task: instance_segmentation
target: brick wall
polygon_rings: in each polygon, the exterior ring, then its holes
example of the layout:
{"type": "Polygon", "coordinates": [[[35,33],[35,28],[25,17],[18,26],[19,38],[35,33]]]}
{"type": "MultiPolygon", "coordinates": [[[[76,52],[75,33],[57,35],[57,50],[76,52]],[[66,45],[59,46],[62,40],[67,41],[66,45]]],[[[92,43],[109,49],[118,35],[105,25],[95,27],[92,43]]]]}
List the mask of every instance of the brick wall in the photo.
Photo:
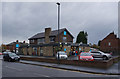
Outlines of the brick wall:
{"type": "MultiPolygon", "coordinates": [[[[63,31],[62,33],[60,33],[59,37],[59,41],[62,42],[63,42],[63,37],[67,37],[66,43],[67,42],[73,42],[73,39],[67,31],[65,36],[63,31]]],[[[58,42],[58,36],[56,36],[55,41],[56,42],[58,42]]]]}
{"type": "Polygon", "coordinates": [[[43,56],[53,56],[53,47],[51,46],[44,46],[43,49],[43,56]]]}
{"type": "MultiPolygon", "coordinates": [[[[114,62],[115,64],[117,60],[117,63],[119,58],[120,60],[120,57],[118,57],[105,61],[87,61],[73,60],[59,60],[59,63],[62,64],[71,65],[80,66],[93,67],[100,68],[104,68],[104,69],[108,68],[114,64],[114,62]]],[[[26,60],[35,61],[45,62],[52,63],[58,63],[58,60],[54,59],[46,58],[35,58],[25,57],[21,57],[22,60],[26,60]]]]}
{"type": "Polygon", "coordinates": [[[113,34],[115,33],[110,33],[109,35],[100,42],[100,50],[106,52],[113,52],[113,54],[118,54],[119,46],[119,40],[116,36],[116,35],[113,34]]]}

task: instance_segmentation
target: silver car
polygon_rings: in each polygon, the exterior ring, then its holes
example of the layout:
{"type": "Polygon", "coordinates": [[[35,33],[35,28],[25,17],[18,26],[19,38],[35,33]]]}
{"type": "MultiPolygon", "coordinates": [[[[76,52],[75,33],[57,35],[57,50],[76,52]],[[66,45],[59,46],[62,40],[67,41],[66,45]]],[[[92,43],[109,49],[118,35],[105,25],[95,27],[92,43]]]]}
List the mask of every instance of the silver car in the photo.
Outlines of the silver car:
{"type": "Polygon", "coordinates": [[[56,58],[59,59],[67,59],[68,58],[67,54],[63,51],[59,51],[58,53],[57,51],[56,58]],[[59,56],[58,57],[58,55],[59,55],[59,56]]]}
{"type": "Polygon", "coordinates": [[[107,53],[105,53],[101,51],[90,51],[90,52],[94,59],[95,58],[103,58],[103,60],[107,60],[113,56],[107,53]]]}

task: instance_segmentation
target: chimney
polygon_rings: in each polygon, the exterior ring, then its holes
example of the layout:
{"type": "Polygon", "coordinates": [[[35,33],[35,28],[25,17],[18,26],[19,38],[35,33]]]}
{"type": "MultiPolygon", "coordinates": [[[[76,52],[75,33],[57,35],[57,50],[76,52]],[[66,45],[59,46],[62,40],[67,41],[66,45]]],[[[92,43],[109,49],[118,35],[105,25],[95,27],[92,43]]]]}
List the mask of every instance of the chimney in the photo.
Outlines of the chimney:
{"type": "Polygon", "coordinates": [[[16,40],[16,43],[18,43],[18,40],[16,40]]]}
{"type": "Polygon", "coordinates": [[[45,28],[45,43],[50,43],[50,38],[49,37],[51,32],[51,28],[45,28]]]}
{"type": "Polygon", "coordinates": [[[22,42],[25,43],[25,41],[22,42]]]}

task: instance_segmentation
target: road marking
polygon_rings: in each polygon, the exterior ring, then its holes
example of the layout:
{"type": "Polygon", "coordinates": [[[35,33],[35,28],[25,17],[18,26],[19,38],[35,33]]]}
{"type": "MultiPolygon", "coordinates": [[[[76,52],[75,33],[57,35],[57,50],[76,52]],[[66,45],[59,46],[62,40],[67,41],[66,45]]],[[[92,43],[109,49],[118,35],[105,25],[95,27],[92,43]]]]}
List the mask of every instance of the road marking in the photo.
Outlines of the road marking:
{"type": "Polygon", "coordinates": [[[37,73],[32,73],[39,76],[40,76],[40,75],[44,77],[51,77],[49,76],[37,73]]]}
{"type": "Polygon", "coordinates": [[[23,71],[21,69],[13,68],[14,67],[4,66],[10,69],[13,69],[19,71],[23,71]]]}

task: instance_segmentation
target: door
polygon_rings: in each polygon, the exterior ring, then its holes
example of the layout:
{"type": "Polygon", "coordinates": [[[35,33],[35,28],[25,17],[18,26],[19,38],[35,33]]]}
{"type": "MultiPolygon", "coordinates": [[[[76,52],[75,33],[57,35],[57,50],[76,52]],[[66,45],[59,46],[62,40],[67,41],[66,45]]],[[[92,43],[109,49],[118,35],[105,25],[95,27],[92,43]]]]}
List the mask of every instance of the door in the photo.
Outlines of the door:
{"type": "Polygon", "coordinates": [[[94,58],[101,58],[102,56],[103,55],[99,52],[91,52],[91,54],[92,54],[94,58]]]}

